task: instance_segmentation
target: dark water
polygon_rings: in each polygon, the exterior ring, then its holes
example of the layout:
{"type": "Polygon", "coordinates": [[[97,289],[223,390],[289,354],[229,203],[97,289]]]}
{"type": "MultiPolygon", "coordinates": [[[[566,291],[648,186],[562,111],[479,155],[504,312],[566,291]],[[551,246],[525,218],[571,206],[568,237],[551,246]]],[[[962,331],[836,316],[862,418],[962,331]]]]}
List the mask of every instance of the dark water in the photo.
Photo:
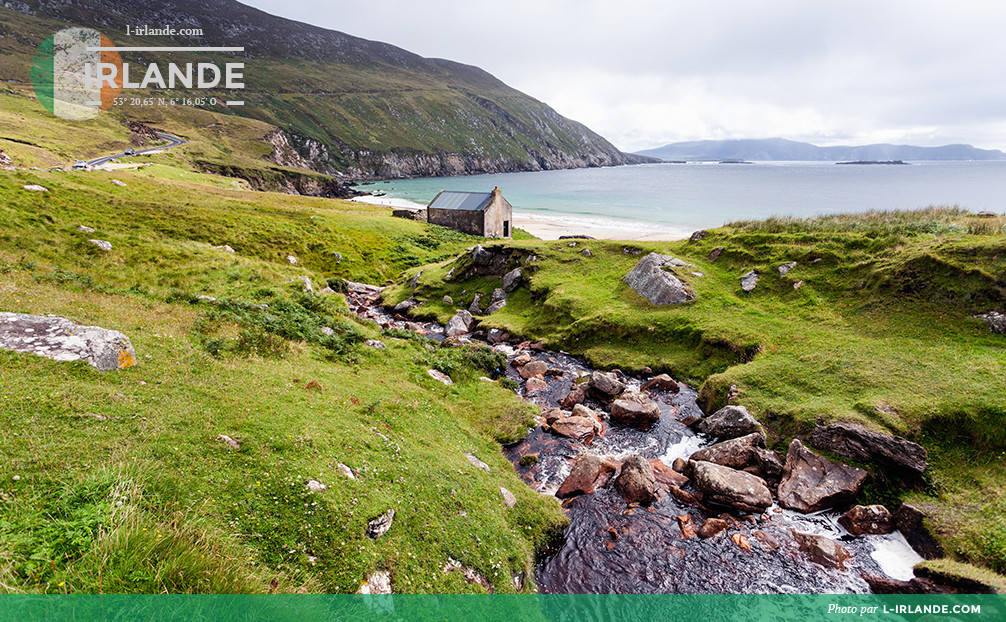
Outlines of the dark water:
{"type": "MultiPolygon", "coordinates": [[[[860,575],[888,576],[903,580],[911,578],[911,566],[919,560],[900,535],[852,537],[837,522],[837,513],[806,516],[772,507],[762,514],[748,515],[730,508],[702,508],[680,502],[663,487],[658,487],[659,499],[650,507],[631,507],[609,486],[594,494],[577,497],[563,504],[571,522],[563,535],[538,561],[536,581],[542,593],[867,593],[870,589],[860,575]],[[840,541],[853,556],[842,569],[826,568],[815,563],[795,545],[792,530],[823,535],[840,541]],[[708,516],[724,518],[731,526],[713,538],[686,537],[678,523],[686,514],[697,529],[708,516]],[[743,536],[750,551],[733,539],[743,536]]],[[[536,428],[521,442],[505,448],[505,453],[528,485],[543,494],[554,494],[581,452],[588,451],[620,461],[632,455],[655,458],[670,466],[677,457],[686,459],[693,451],[714,441],[694,433],[679,420],[690,415],[701,416],[694,390],[682,384],[678,393],[650,393],[661,409],[661,418],[648,432],[605,421],[603,432],[589,448],[536,428]],[[520,466],[520,457],[533,453],[540,459],[536,465],[520,466]]],[[[520,352],[531,354],[562,375],[546,375],[549,389],[525,399],[546,407],[554,406],[568,391],[575,379],[591,370],[577,358],[561,353],[498,345],[494,347],[511,357],[520,352]]],[[[406,319],[376,307],[376,293],[349,293],[350,305],[359,314],[387,328],[406,328],[406,319]]],[[[408,323],[409,328],[442,339],[442,327],[431,323],[408,323]]],[[[638,390],[640,379],[622,377],[630,389],[638,390]]],[[[508,377],[523,383],[514,368],[508,367],[508,377]]],[[[600,411],[601,405],[588,400],[586,405],[600,411]]]]}

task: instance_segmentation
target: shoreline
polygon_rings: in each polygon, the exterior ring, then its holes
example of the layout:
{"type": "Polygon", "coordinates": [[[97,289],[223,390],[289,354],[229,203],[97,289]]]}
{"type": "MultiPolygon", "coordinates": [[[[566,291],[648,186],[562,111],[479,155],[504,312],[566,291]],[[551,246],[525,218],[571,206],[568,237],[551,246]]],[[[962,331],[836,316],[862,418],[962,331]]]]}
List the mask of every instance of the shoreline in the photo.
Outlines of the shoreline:
{"type": "MultiPolygon", "coordinates": [[[[534,214],[515,210],[513,217],[513,227],[521,229],[543,240],[556,240],[563,236],[585,235],[597,239],[623,241],[676,241],[688,238],[692,232],[684,228],[665,225],[652,225],[644,222],[618,221],[612,219],[579,217],[572,215],[567,216],[534,214]]],[[[361,195],[348,200],[385,207],[404,209],[422,209],[427,206],[406,199],[384,196],[361,195]]]]}

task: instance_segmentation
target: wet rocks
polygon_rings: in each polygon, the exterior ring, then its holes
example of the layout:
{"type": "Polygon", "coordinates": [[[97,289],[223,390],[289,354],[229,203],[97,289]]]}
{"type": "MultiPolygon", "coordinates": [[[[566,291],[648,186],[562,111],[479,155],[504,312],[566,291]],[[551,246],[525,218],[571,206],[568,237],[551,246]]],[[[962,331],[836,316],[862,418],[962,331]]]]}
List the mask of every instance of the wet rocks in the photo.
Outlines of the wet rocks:
{"type": "Polygon", "coordinates": [[[755,289],[759,278],[759,273],[755,269],[745,274],[740,278],[741,288],[744,292],[749,293],[755,289]]]}
{"type": "Polygon", "coordinates": [[[663,269],[666,266],[679,265],[674,262],[675,258],[655,253],[651,253],[639,261],[636,265],[622,280],[638,294],[654,305],[675,305],[694,300],[694,296],[677,277],[663,269]]]}
{"type": "Polygon", "coordinates": [[[396,304],[393,310],[398,313],[405,313],[423,304],[412,297],[410,297],[396,304]]]}
{"type": "Polygon", "coordinates": [[[679,487],[683,486],[689,481],[688,478],[679,472],[669,467],[658,458],[648,459],[654,474],[657,484],[669,485],[679,487]]]}
{"type": "Polygon", "coordinates": [[[656,498],[655,490],[656,480],[652,467],[647,460],[637,455],[629,458],[623,462],[621,470],[615,481],[616,491],[629,503],[638,503],[644,505],[650,505],[656,498]]]}
{"type": "Polygon", "coordinates": [[[616,379],[614,374],[595,371],[590,375],[588,383],[589,386],[604,397],[608,399],[614,398],[624,392],[626,386],[616,379]]]}
{"type": "Polygon", "coordinates": [[[642,429],[649,429],[660,417],[660,407],[655,403],[647,401],[643,403],[623,399],[619,399],[612,402],[610,416],[612,421],[627,424],[642,429]]]}
{"type": "Polygon", "coordinates": [[[597,431],[598,424],[592,419],[580,416],[568,416],[557,419],[549,424],[552,431],[554,433],[588,445],[591,444],[597,431]]]}
{"type": "Polygon", "coordinates": [[[544,380],[537,378],[530,378],[525,382],[524,392],[525,396],[529,396],[538,394],[548,390],[548,384],[544,380]]]}
{"type": "Polygon", "coordinates": [[[0,349],[31,353],[58,361],[84,361],[101,371],[129,368],[136,365],[136,355],[128,337],[118,331],[91,326],[80,326],[65,318],[0,312],[0,349]]]}
{"type": "Polygon", "coordinates": [[[566,478],[555,494],[558,498],[563,499],[583,494],[594,494],[596,490],[605,487],[616,472],[616,465],[593,454],[585,454],[579,458],[566,478]]]}
{"type": "Polygon", "coordinates": [[[502,289],[508,293],[513,291],[521,284],[522,278],[522,272],[520,268],[515,268],[503,276],[502,281],[502,289]]]}
{"type": "Polygon", "coordinates": [[[894,532],[894,524],[891,512],[882,505],[871,505],[867,506],[856,505],[837,521],[853,535],[858,536],[866,534],[882,535],[894,532]]]}
{"type": "Polygon", "coordinates": [[[395,513],[394,508],[389,508],[386,512],[368,522],[366,529],[366,535],[375,540],[382,536],[389,531],[392,526],[395,513]]]}
{"type": "Polygon", "coordinates": [[[572,409],[579,404],[583,404],[587,396],[587,393],[582,386],[574,385],[571,389],[569,393],[559,400],[559,405],[563,408],[568,410],[572,409]]]}
{"type": "Polygon", "coordinates": [[[991,311],[987,313],[976,315],[974,317],[985,321],[989,327],[990,332],[997,334],[1006,334],[1006,314],[1000,313],[995,311],[991,311]]]}
{"type": "Polygon", "coordinates": [[[813,512],[850,502],[854,499],[868,476],[867,472],[861,469],[833,462],[806,449],[798,439],[794,439],[790,445],[778,490],[779,502],[781,507],[805,513],[813,512]]]}
{"type": "Polygon", "coordinates": [[[923,447],[904,438],[876,432],[856,424],[846,423],[837,423],[815,428],[808,441],[811,446],[849,459],[864,462],[878,462],[917,474],[923,473],[927,466],[927,452],[923,447]]]}
{"type": "Polygon", "coordinates": [[[772,478],[780,478],[784,469],[784,463],[774,451],[760,447],[755,447],[752,451],[752,457],[761,472],[765,477],[772,478]]]}
{"type": "Polygon", "coordinates": [[[702,419],[696,424],[696,428],[702,433],[723,439],[730,439],[748,435],[757,431],[760,427],[757,421],[743,406],[735,405],[729,405],[702,419]]]}
{"type": "Polygon", "coordinates": [[[720,442],[695,452],[690,456],[690,460],[710,462],[736,469],[740,469],[746,466],[752,461],[754,448],[764,447],[765,439],[761,433],[757,432],[745,436],[720,442]]]}
{"type": "Polygon", "coordinates": [[[679,384],[667,374],[660,374],[641,384],[641,391],[659,391],[671,393],[677,393],[679,390],[679,384]]]}
{"type": "Polygon", "coordinates": [[[761,511],[773,504],[771,493],[762,479],[754,475],[712,463],[701,461],[690,461],[689,463],[695,488],[701,492],[705,501],[728,505],[747,511],[761,511]]]}
{"type": "Polygon", "coordinates": [[[808,554],[812,561],[822,566],[845,570],[844,562],[852,557],[847,550],[836,542],[824,536],[799,532],[794,530],[793,535],[801,551],[808,554]]]}
{"type": "Polygon", "coordinates": [[[548,364],[542,361],[533,360],[520,367],[519,374],[523,379],[536,378],[543,379],[545,374],[548,370],[548,364]]]}
{"type": "Polygon", "coordinates": [[[698,535],[698,530],[690,514],[676,515],[676,519],[683,538],[688,539],[698,535]]]}
{"type": "Polygon", "coordinates": [[[469,332],[473,322],[472,314],[466,310],[461,310],[454,315],[448,322],[444,330],[444,334],[448,337],[469,332]]]}
{"type": "Polygon", "coordinates": [[[707,518],[704,522],[698,533],[698,534],[701,539],[708,539],[713,537],[727,529],[729,525],[725,520],[718,518],[707,518]]]}

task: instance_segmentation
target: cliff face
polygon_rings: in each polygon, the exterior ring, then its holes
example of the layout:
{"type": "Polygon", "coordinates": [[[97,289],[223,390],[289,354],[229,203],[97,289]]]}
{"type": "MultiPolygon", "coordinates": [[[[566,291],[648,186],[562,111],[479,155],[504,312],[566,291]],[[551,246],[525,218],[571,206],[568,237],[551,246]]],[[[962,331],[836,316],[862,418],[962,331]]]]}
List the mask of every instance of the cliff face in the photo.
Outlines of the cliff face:
{"type": "MultiPolygon", "coordinates": [[[[445,175],[618,165],[647,159],[624,154],[584,125],[563,117],[547,105],[512,88],[481,69],[448,60],[424,58],[397,47],[273,16],[230,0],[167,0],[152,5],[145,0],[25,0],[17,4],[17,19],[53,18],[69,24],[92,27],[108,34],[118,45],[193,45],[193,39],[164,37],[125,37],[123,24],[164,24],[204,30],[198,45],[244,46],[245,88],[240,93],[246,105],[227,111],[265,121],[282,129],[285,136],[269,135],[274,151],[267,159],[277,163],[358,178],[445,175]]],[[[177,53],[172,62],[206,61],[177,53]]],[[[55,22],[48,20],[44,29],[49,32],[55,22]]],[[[232,100],[234,93],[218,94],[232,100]]]]}

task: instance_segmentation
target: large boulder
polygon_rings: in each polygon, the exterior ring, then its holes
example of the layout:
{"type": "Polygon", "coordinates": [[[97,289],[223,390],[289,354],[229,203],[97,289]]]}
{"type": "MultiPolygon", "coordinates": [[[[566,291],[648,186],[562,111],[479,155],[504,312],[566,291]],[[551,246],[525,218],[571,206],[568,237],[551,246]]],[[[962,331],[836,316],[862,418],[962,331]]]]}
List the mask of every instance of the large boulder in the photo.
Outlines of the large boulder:
{"type": "Polygon", "coordinates": [[[584,494],[594,494],[596,490],[604,487],[610,481],[616,470],[616,465],[593,454],[587,454],[580,457],[574,465],[570,473],[555,494],[558,498],[562,499],[584,494]]]}
{"type": "Polygon", "coordinates": [[[545,372],[548,370],[548,364],[543,361],[532,360],[520,367],[519,374],[524,380],[534,377],[541,379],[544,379],[545,372]]]}
{"type": "Polygon", "coordinates": [[[779,505],[784,508],[795,510],[804,513],[814,512],[853,501],[869,474],[861,469],[833,462],[806,449],[798,439],[794,439],[790,444],[782,477],[778,489],[779,505]]]}
{"type": "Polygon", "coordinates": [[[652,467],[648,461],[640,456],[636,455],[629,458],[623,462],[621,470],[615,481],[615,487],[618,493],[629,503],[638,503],[644,505],[650,505],[656,498],[655,488],[656,480],[652,467]]]}
{"type": "Polygon", "coordinates": [[[882,505],[871,505],[867,506],[856,505],[837,521],[852,534],[857,536],[867,534],[882,535],[894,532],[894,522],[891,512],[882,505]]]}
{"type": "Polygon", "coordinates": [[[625,385],[616,379],[614,374],[595,371],[591,373],[588,383],[590,387],[608,399],[613,398],[623,393],[625,389],[625,385]]]}
{"type": "Polygon", "coordinates": [[[711,415],[700,420],[696,425],[699,432],[723,439],[730,439],[748,435],[758,431],[760,426],[756,419],[749,413],[745,407],[737,405],[728,405],[711,415]]]}
{"type": "Polygon", "coordinates": [[[705,501],[728,505],[745,511],[760,512],[772,505],[772,496],[763,479],[752,474],[704,461],[689,461],[694,487],[701,492],[705,501]]]}
{"type": "Polygon", "coordinates": [[[784,463],[774,451],[756,446],[752,451],[752,457],[755,463],[763,475],[769,478],[777,478],[781,477],[784,467],[784,463]]]}
{"type": "Polygon", "coordinates": [[[619,399],[612,402],[610,416],[612,421],[626,424],[643,429],[648,429],[660,419],[660,407],[655,403],[651,402],[641,403],[634,401],[619,399]]]}
{"type": "Polygon", "coordinates": [[[80,326],[65,318],[14,313],[0,312],[0,349],[31,353],[58,361],[84,361],[100,371],[123,369],[136,365],[136,355],[129,339],[121,332],[93,326],[80,326]]]}
{"type": "Polygon", "coordinates": [[[863,462],[877,462],[916,474],[921,474],[927,467],[927,452],[923,447],[904,438],[876,432],[859,425],[848,423],[837,423],[815,428],[808,441],[811,446],[851,460],[863,462]]]}
{"type": "Polygon", "coordinates": [[[695,452],[690,456],[690,460],[710,462],[736,469],[741,469],[753,461],[753,452],[755,448],[764,447],[765,439],[761,433],[757,432],[745,436],[720,442],[695,452]]]}
{"type": "Polygon", "coordinates": [[[444,330],[445,336],[450,337],[456,335],[468,333],[470,331],[473,321],[472,314],[466,310],[461,310],[454,315],[448,322],[444,330]]]}
{"type": "Polygon", "coordinates": [[[662,268],[681,264],[675,258],[655,253],[651,253],[639,261],[636,265],[622,280],[626,283],[638,294],[654,305],[675,305],[694,300],[694,296],[677,277],[662,268]]]}

